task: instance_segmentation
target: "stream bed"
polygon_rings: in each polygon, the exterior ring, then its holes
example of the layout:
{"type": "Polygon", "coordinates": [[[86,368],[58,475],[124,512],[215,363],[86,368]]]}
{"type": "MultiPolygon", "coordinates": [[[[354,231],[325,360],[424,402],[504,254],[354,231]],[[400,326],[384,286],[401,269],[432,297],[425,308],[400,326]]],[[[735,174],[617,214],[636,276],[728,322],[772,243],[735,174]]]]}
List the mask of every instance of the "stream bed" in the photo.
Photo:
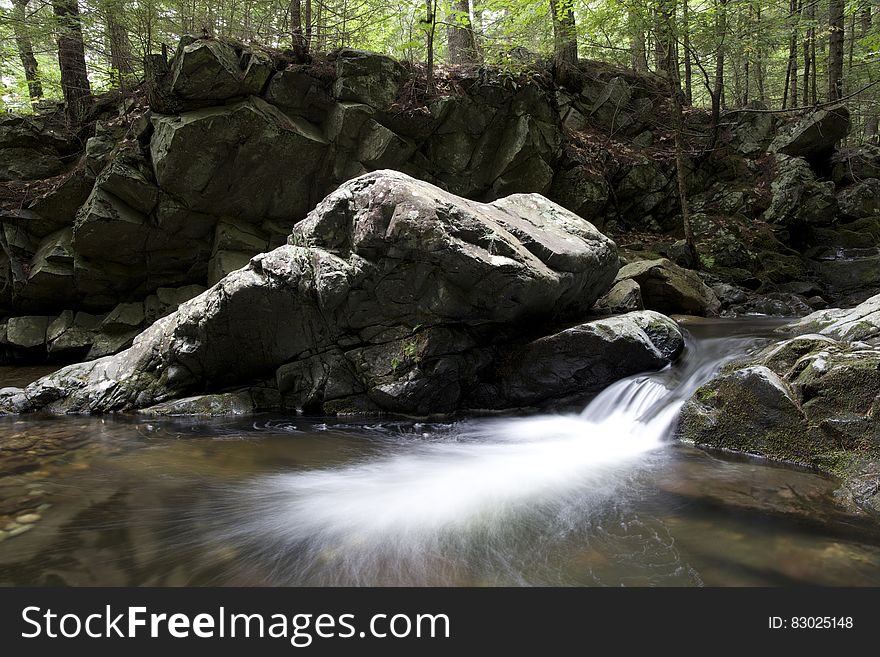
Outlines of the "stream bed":
{"type": "MultiPolygon", "coordinates": [[[[219,418],[153,418],[134,415],[53,417],[42,415],[0,418],[0,585],[144,586],[226,585],[671,586],[880,585],[880,526],[848,512],[835,497],[836,481],[804,469],[738,455],[711,453],[672,441],[675,418],[681,403],[724,362],[761,347],[779,321],[748,318],[686,323],[690,335],[685,356],[672,368],[619,381],[585,404],[583,411],[541,416],[474,418],[432,423],[387,418],[325,419],[278,415],[219,418]]],[[[0,368],[0,385],[20,385],[46,371],[24,368],[0,368]]]]}

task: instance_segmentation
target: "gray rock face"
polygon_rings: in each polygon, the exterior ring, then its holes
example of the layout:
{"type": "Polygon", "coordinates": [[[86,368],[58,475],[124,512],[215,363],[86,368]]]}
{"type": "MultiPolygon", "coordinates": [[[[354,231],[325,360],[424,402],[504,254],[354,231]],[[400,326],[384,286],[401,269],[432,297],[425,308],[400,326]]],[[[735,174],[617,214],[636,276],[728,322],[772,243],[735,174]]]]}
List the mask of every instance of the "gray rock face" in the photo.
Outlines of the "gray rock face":
{"type": "MultiPolygon", "coordinates": [[[[618,268],[615,245],[587,222],[537,195],[516,195],[488,204],[469,202],[396,172],[381,171],[348,182],[327,198],[296,227],[289,244],[259,256],[139,335],[128,350],[93,362],[69,366],[19,391],[7,392],[0,402],[6,410],[101,411],[146,407],[204,390],[219,390],[274,378],[276,394],[263,395],[264,403],[332,412],[395,411],[422,415],[471,406],[486,398],[485,389],[473,385],[508,348],[497,338],[499,329],[525,320],[546,319],[586,310],[609,286],[618,268]]],[[[633,371],[661,366],[676,357],[683,343],[675,324],[655,313],[636,313],[573,328],[521,348],[520,370],[508,369],[510,379],[479,385],[502,385],[492,405],[503,406],[604,385],[633,371]],[[528,392],[529,366],[569,368],[573,381],[528,392]]],[[[127,308],[119,310],[117,323],[130,314],[127,308]]]]}
{"type": "Polygon", "coordinates": [[[621,268],[616,277],[616,284],[630,278],[639,285],[644,306],[650,309],[668,313],[681,313],[705,316],[714,316],[720,312],[721,305],[716,295],[694,272],[685,269],[666,259],[633,262],[621,268]]]}
{"type": "Polygon", "coordinates": [[[190,109],[218,104],[228,99],[260,94],[273,70],[270,57],[257,49],[236,47],[233,43],[214,39],[183,39],[172,62],[168,91],[174,98],[180,108],[190,109]]]}
{"type": "Polygon", "coordinates": [[[880,179],[870,178],[855,183],[838,192],[837,201],[839,212],[844,220],[863,219],[871,217],[880,217],[880,179]]]}
{"type": "Polygon", "coordinates": [[[771,184],[772,198],[769,208],[765,212],[764,218],[769,223],[796,229],[806,226],[828,226],[834,221],[837,211],[837,201],[834,194],[834,184],[829,181],[819,182],[806,160],[796,157],[789,157],[776,155],[776,176],[771,184]]]}
{"type": "Polygon", "coordinates": [[[334,94],[339,101],[363,103],[380,110],[388,109],[396,99],[403,76],[403,69],[397,61],[385,55],[352,49],[343,49],[339,54],[336,62],[337,72],[334,94]]]}
{"type": "Polygon", "coordinates": [[[780,134],[771,142],[770,151],[796,157],[804,157],[811,160],[830,156],[838,142],[847,135],[850,125],[850,116],[846,106],[841,105],[815,111],[780,130],[780,134]]]}
{"type": "Polygon", "coordinates": [[[303,216],[315,203],[315,175],[322,167],[327,151],[327,142],[318,128],[303,119],[292,119],[258,97],[231,105],[186,112],[178,116],[157,117],[154,121],[155,132],[150,145],[157,183],[165,192],[186,199],[189,209],[215,215],[232,215],[255,221],[303,216]],[[266,194],[267,181],[274,179],[284,171],[284,184],[273,186],[274,193],[266,194]]]}

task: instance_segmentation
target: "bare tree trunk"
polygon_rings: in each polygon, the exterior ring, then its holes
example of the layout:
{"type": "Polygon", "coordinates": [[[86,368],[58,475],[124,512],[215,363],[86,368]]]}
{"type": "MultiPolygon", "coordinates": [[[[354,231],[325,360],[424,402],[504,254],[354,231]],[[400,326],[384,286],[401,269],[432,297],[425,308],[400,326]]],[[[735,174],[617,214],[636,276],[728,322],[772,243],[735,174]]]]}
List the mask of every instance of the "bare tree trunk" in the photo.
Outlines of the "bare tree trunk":
{"type": "Polygon", "coordinates": [[[673,38],[669,31],[674,20],[675,8],[672,0],[659,0],[656,10],[655,21],[655,71],[662,74],[668,74],[671,66],[673,50],[673,38]]]}
{"type": "Polygon", "coordinates": [[[133,60],[130,40],[127,29],[120,20],[125,11],[124,0],[106,0],[104,6],[106,29],[110,46],[110,63],[113,74],[114,80],[124,86],[124,81],[133,75],[133,60]]]}
{"type": "Polygon", "coordinates": [[[700,267],[690,215],[685,166],[685,146],[683,134],[685,125],[683,109],[681,99],[682,94],[678,60],[674,46],[676,40],[675,19],[675,12],[666,12],[663,17],[664,32],[668,36],[667,43],[668,50],[667,55],[668,68],[667,77],[669,93],[673,108],[676,173],[677,185],[682,216],[682,224],[686,245],[690,253],[695,269],[700,267]]]}
{"type": "Polygon", "coordinates": [[[305,42],[302,25],[302,0],[290,0],[288,9],[291,38],[291,46],[297,58],[301,61],[304,57],[306,51],[305,42]]]}
{"type": "Polygon", "coordinates": [[[630,36],[631,66],[635,72],[643,74],[648,73],[648,66],[645,39],[645,32],[641,22],[641,17],[633,10],[629,10],[630,36]]]}
{"type": "Polygon", "coordinates": [[[551,11],[553,20],[554,44],[554,59],[557,67],[576,66],[578,59],[576,29],[575,16],[571,0],[550,0],[551,11]]]}
{"type": "Polygon", "coordinates": [[[311,49],[312,35],[312,0],[306,0],[305,9],[305,36],[304,41],[305,49],[305,53],[309,53],[311,49]]]}
{"type": "Polygon", "coordinates": [[[43,93],[42,86],[39,76],[38,63],[34,55],[33,46],[27,31],[27,25],[26,10],[29,0],[13,0],[12,23],[16,43],[28,86],[29,95],[32,101],[42,97],[43,93]]]}
{"type": "Polygon", "coordinates": [[[759,101],[763,103],[766,99],[764,82],[765,72],[765,63],[762,45],[760,41],[762,37],[762,22],[761,7],[759,2],[756,8],[756,31],[759,42],[756,48],[756,83],[759,101]]]}
{"type": "Polygon", "coordinates": [[[81,21],[77,0],[52,0],[53,10],[58,20],[58,53],[62,88],[65,100],[67,115],[73,124],[81,124],[87,116],[92,106],[92,99],[86,64],[81,21]]]}
{"type": "Polygon", "coordinates": [[[811,73],[812,58],[811,57],[811,39],[814,33],[813,28],[813,22],[815,18],[815,3],[809,0],[803,10],[802,15],[805,20],[805,26],[803,40],[803,103],[805,106],[809,104],[810,95],[811,73]]]}
{"type": "Polygon", "coordinates": [[[437,0],[426,0],[426,36],[427,46],[426,77],[426,93],[432,93],[434,86],[434,39],[436,24],[437,0]]]}
{"type": "Polygon", "coordinates": [[[684,63],[685,79],[684,90],[686,103],[690,105],[693,103],[692,86],[692,69],[690,40],[689,19],[689,0],[683,0],[682,5],[682,36],[684,52],[684,63]]]}
{"type": "Polygon", "coordinates": [[[454,25],[447,28],[448,53],[449,62],[453,64],[470,64],[477,61],[477,53],[474,35],[470,18],[470,7],[469,0],[453,0],[453,9],[455,13],[452,18],[454,25]]]}
{"type": "Polygon", "coordinates": [[[828,67],[829,82],[828,101],[839,100],[842,96],[843,70],[844,40],[844,14],[845,0],[829,0],[829,44],[828,67]]]}

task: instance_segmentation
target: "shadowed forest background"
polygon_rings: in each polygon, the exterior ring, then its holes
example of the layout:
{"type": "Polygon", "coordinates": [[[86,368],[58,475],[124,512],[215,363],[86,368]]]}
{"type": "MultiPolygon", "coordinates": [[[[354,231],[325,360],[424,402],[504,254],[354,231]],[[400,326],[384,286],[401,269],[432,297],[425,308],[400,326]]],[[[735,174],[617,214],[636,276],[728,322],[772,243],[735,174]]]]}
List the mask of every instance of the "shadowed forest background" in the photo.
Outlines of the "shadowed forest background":
{"type": "Polygon", "coordinates": [[[93,94],[131,84],[143,75],[144,55],[175,47],[181,35],[212,36],[259,43],[296,61],[306,62],[338,48],[353,47],[385,53],[414,64],[425,65],[425,93],[434,85],[435,71],[446,65],[494,65],[520,72],[548,63],[564,81],[567,68],[577,58],[595,60],[663,76],[679,88],[686,103],[722,111],[746,107],[774,110],[808,107],[845,98],[853,118],[849,144],[877,140],[880,105],[880,2],[876,0],[733,0],[628,2],[624,0],[569,1],[561,0],[463,0],[414,2],[363,0],[160,1],[156,0],[3,0],[0,4],[0,81],[0,109],[21,112],[44,99],[67,99],[72,119],[83,116],[93,94]]]}

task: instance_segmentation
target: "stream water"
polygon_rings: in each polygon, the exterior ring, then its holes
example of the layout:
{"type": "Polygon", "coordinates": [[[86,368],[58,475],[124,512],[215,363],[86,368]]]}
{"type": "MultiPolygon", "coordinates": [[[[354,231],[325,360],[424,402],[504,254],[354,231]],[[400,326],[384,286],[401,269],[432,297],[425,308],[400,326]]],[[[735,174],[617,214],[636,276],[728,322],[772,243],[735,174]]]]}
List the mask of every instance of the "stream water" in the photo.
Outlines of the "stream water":
{"type": "MultiPolygon", "coordinates": [[[[508,418],[473,418],[445,424],[382,419],[347,421],[269,415],[246,418],[31,417],[0,418],[0,584],[137,585],[775,585],[880,585],[880,527],[850,514],[834,499],[835,482],[809,471],[749,458],[705,452],[670,440],[676,416],[683,401],[724,362],[759,347],[779,322],[753,319],[703,321],[687,325],[690,335],[685,357],[672,368],[619,381],[590,401],[580,413],[508,418]]],[[[0,368],[0,387],[43,374],[37,370],[0,368]]]]}

